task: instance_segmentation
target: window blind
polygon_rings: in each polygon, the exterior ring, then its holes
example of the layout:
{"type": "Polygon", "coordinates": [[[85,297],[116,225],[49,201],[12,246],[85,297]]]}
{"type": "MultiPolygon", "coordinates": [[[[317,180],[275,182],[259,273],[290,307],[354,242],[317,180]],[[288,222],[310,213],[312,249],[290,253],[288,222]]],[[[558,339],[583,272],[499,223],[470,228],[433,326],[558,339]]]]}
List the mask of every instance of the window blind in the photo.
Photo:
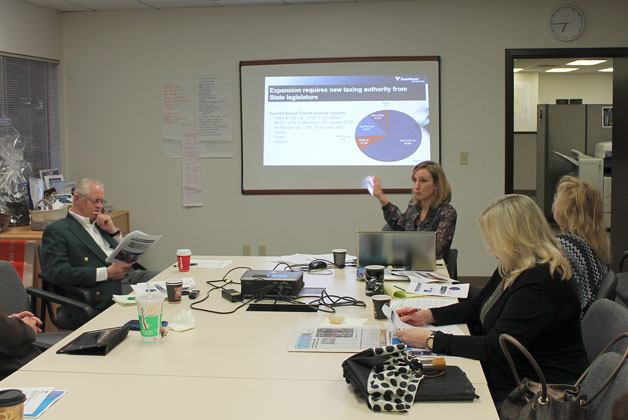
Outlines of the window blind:
{"type": "Polygon", "coordinates": [[[53,168],[61,168],[61,146],[59,125],[58,64],[52,62],[28,58],[0,55],[0,117],[9,118],[13,127],[21,134],[20,138],[24,146],[24,157],[32,166],[33,176],[38,176],[40,169],[53,168]]]}

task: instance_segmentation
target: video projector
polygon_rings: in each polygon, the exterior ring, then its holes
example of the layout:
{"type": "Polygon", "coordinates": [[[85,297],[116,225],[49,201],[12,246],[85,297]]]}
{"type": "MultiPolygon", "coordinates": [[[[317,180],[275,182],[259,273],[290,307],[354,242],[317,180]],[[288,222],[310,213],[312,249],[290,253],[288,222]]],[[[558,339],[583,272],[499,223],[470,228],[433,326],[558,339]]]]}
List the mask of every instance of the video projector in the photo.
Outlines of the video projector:
{"type": "Polygon", "coordinates": [[[265,270],[249,270],[241,276],[241,293],[244,298],[279,297],[297,297],[299,293],[304,287],[303,272],[265,270]]]}

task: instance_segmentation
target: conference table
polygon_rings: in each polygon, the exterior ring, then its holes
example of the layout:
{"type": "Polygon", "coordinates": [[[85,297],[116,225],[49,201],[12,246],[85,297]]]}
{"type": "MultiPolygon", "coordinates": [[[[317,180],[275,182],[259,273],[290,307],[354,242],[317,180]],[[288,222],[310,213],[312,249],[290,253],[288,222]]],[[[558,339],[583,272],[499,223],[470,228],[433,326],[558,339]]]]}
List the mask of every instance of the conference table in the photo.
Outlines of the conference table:
{"type": "MultiPolygon", "coordinates": [[[[305,419],[357,419],[379,415],[372,412],[342,376],[342,363],[352,353],[308,352],[289,352],[288,348],[292,334],[301,327],[315,327],[326,321],[329,314],[305,312],[252,312],[243,307],[233,314],[223,315],[194,311],[195,329],[183,332],[170,331],[158,346],[142,346],[140,333],[131,331],[126,339],[105,356],[56,355],[56,350],[86,331],[117,326],[137,317],[137,307],[115,304],[0,383],[0,387],[52,387],[69,391],[43,415],[41,419],[108,419],[113,418],[182,419],[205,418],[209,415],[227,419],[288,419],[294,417],[305,419]]],[[[498,419],[479,361],[461,358],[447,358],[447,364],[460,366],[474,386],[479,399],[469,402],[417,402],[409,412],[410,416],[439,416],[443,418],[498,419]]],[[[325,287],[329,294],[354,297],[365,302],[367,307],[348,306],[336,308],[336,314],[349,319],[367,319],[365,325],[386,326],[385,321],[374,320],[371,300],[364,295],[364,282],[357,280],[355,266],[304,275],[305,287],[325,287]]],[[[209,280],[219,280],[232,268],[272,269],[277,263],[277,257],[194,257],[195,260],[230,261],[225,268],[192,267],[188,273],[181,273],[174,267],[168,268],[153,279],[157,281],[192,277],[201,293],[196,302],[206,296],[209,280]]],[[[219,311],[229,311],[241,303],[227,302],[216,289],[199,307],[219,311]]],[[[164,302],[164,320],[171,320],[192,302],[185,295],[180,304],[164,302]]],[[[227,275],[228,279],[238,282],[245,269],[238,269],[227,275]]]]}

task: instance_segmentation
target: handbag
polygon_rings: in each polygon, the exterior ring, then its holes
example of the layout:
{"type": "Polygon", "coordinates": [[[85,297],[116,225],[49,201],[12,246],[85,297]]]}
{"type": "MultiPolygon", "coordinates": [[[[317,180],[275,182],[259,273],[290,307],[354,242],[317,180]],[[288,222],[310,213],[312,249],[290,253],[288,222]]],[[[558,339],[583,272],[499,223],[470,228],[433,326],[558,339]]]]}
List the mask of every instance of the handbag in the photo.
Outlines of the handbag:
{"type": "MultiPolygon", "coordinates": [[[[621,369],[628,353],[628,348],[622,359],[599,390],[590,399],[580,393],[580,385],[591,369],[595,361],[591,363],[574,385],[564,384],[548,384],[537,362],[525,347],[513,337],[507,334],[501,334],[499,338],[500,346],[518,386],[506,397],[499,410],[500,420],[550,420],[561,419],[578,420],[587,418],[586,409],[589,404],[599,396],[621,369]],[[540,382],[536,382],[526,378],[520,379],[510,353],[507,347],[508,342],[519,350],[531,364],[540,382]]],[[[623,333],[610,342],[600,353],[598,357],[605,353],[608,348],[621,339],[628,337],[628,333],[623,333]]]]}
{"type": "Polygon", "coordinates": [[[351,384],[360,395],[365,398],[369,408],[374,411],[407,411],[414,402],[425,401],[470,401],[476,398],[475,389],[464,372],[458,366],[447,366],[440,374],[434,375],[426,374],[423,370],[421,360],[408,353],[406,344],[399,344],[368,349],[354,355],[342,362],[343,375],[347,383],[351,384]]]}

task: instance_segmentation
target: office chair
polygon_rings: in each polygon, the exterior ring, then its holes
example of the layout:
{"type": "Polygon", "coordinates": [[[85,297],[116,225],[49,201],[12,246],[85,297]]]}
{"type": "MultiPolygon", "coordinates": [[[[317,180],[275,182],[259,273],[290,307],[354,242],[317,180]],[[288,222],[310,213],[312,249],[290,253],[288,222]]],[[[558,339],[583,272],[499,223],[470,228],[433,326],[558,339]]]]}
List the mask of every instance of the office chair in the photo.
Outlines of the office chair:
{"type": "Polygon", "coordinates": [[[457,265],[458,249],[451,248],[448,252],[445,258],[445,263],[450,276],[450,278],[457,280],[458,278],[457,269],[457,265]]]}
{"type": "MultiPolygon", "coordinates": [[[[46,310],[42,309],[42,322],[45,322],[46,313],[48,315],[55,326],[60,329],[67,330],[75,330],[83,324],[77,322],[67,313],[72,312],[74,315],[86,320],[93,318],[97,313],[94,307],[100,296],[100,291],[96,289],[85,288],[73,286],[58,285],[49,281],[43,271],[38,274],[42,284],[42,288],[46,291],[66,298],[71,301],[79,303],[85,307],[89,307],[89,312],[74,305],[62,305],[58,308],[53,307],[49,302],[43,302],[46,310]]],[[[40,265],[43,270],[43,260],[42,249],[40,246],[38,254],[40,261],[40,265]]]]}
{"type": "MultiPolygon", "coordinates": [[[[628,392],[628,365],[623,363],[616,375],[608,385],[592,403],[587,406],[587,417],[593,419],[610,419],[613,405],[616,400],[628,392]]],[[[593,362],[589,373],[582,382],[581,387],[581,393],[590,397],[594,396],[602,387],[612,373],[626,356],[625,353],[620,354],[613,352],[606,352],[597,360],[593,362]]]]}
{"type": "Polygon", "coordinates": [[[601,281],[597,296],[596,295],[595,299],[607,299],[614,300],[615,296],[618,279],[616,275],[613,271],[609,269],[608,273],[601,281]]]}
{"type": "MultiPolygon", "coordinates": [[[[611,340],[623,333],[628,331],[628,310],[617,303],[608,299],[599,299],[594,301],[586,313],[581,323],[582,335],[585,348],[589,361],[592,361],[611,340]]],[[[628,344],[628,337],[614,344],[608,351],[621,352],[625,349],[628,344]]]]}
{"type": "Polygon", "coordinates": [[[617,284],[615,290],[615,302],[622,304],[624,307],[628,308],[628,272],[621,272],[616,274],[618,279],[617,284]]]}
{"type": "MultiPolygon", "coordinates": [[[[29,311],[37,315],[37,300],[41,300],[42,315],[44,310],[53,303],[61,305],[71,306],[85,312],[86,316],[93,316],[93,309],[87,305],[50,292],[33,287],[29,287],[25,289],[15,268],[8,262],[4,261],[0,261],[0,286],[2,290],[2,294],[0,294],[0,312],[8,314],[29,311]]],[[[70,333],[71,331],[61,329],[55,332],[43,332],[38,335],[34,344],[38,347],[44,350],[50,347],[70,333]]],[[[45,316],[41,315],[38,317],[45,322],[45,316]]]]}

